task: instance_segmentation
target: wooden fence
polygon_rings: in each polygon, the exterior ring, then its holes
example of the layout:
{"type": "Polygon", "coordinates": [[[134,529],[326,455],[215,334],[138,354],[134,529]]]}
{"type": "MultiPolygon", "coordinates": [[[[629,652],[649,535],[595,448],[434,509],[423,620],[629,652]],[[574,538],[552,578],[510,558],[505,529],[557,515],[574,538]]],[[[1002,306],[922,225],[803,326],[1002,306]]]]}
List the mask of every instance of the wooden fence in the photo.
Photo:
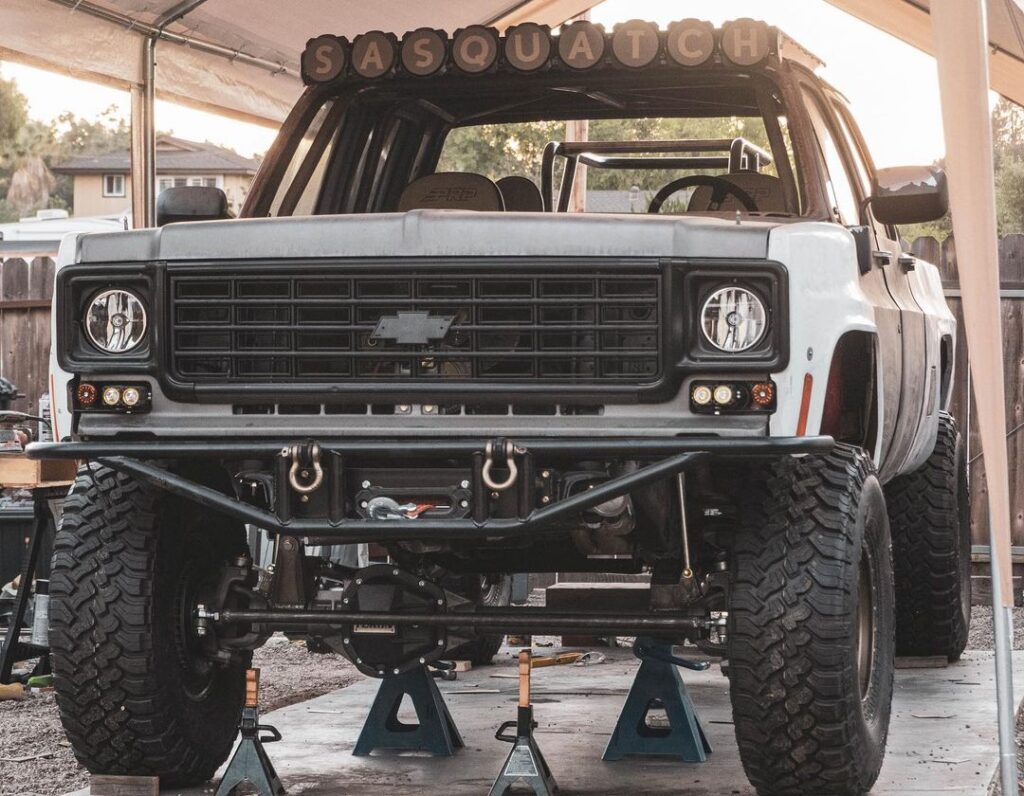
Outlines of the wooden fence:
{"type": "MultiPolygon", "coordinates": [[[[7,251],[0,249],[0,373],[20,387],[25,396],[14,403],[13,408],[35,412],[41,394],[46,391],[49,347],[49,306],[52,290],[55,252],[39,250],[25,251],[10,250],[11,244],[5,244],[7,251]]],[[[1011,432],[1009,440],[1012,512],[1012,536],[1017,560],[1024,564],[1024,235],[1009,235],[1000,242],[1000,257],[1004,338],[1007,422],[1011,432]]],[[[975,545],[984,546],[988,544],[988,526],[985,508],[985,469],[972,412],[969,384],[969,355],[962,336],[958,345],[952,410],[965,427],[964,418],[972,414],[968,437],[971,465],[973,504],[973,539],[975,545]]],[[[911,246],[912,252],[940,267],[949,302],[962,328],[962,315],[959,294],[959,273],[952,238],[940,243],[932,238],[918,238],[911,246]]],[[[985,558],[985,551],[977,551],[976,558],[985,558]]]]}
{"type": "MultiPolygon", "coordinates": [[[[1012,234],[1000,240],[1001,315],[1003,335],[1011,511],[1011,530],[1014,558],[1014,589],[1016,600],[1020,605],[1024,583],[1024,234],[1012,234]]],[[[972,502],[972,536],[976,575],[988,573],[980,564],[988,560],[989,530],[984,458],[981,451],[969,371],[970,355],[962,333],[958,340],[951,410],[966,432],[970,470],[972,502]]],[[[932,237],[916,239],[911,246],[913,253],[939,266],[948,302],[957,318],[958,328],[964,328],[960,294],[960,276],[953,239],[949,238],[940,243],[932,237]]],[[[987,580],[976,578],[975,584],[987,592],[987,580]]],[[[986,594],[975,588],[975,598],[986,599],[986,594]]]]}
{"type": "Polygon", "coordinates": [[[0,375],[14,383],[25,396],[12,402],[11,409],[36,413],[40,396],[47,392],[50,344],[50,309],[53,287],[55,248],[36,243],[30,248],[18,248],[11,242],[0,247],[0,375]]]}

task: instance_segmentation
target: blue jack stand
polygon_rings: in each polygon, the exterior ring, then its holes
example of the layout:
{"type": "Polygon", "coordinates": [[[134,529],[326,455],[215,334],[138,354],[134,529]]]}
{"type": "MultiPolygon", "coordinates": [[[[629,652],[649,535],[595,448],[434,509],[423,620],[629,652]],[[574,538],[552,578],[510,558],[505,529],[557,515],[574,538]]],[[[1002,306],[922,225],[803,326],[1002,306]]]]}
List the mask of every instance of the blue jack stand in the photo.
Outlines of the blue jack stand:
{"type": "Polygon", "coordinates": [[[709,668],[709,663],[689,661],[672,655],[672,645],[646,638],[638,638],[634,645],[634,654],[641,660],[641,664],[603,756],[604,761],[619,760],[627,756],[657,756],[672,757],[688,762],[704,762],[711,750],[677,666],[699,671],[709,668]],[[647,722],[648,713],[655,707],[664,708],[670,728],[650,727],[647,722]]]}
{"type": "Polygon", "coordinates": [[[249,783],[260,796],[281,796],[285,790],[263,746],[266,743],[280,741],[282,736],[275,727],[259,724],[258,695],[259,669],[248,669],[247,674],[246,699],[240,724],[241,740],[217,789],[216,796],[232,796],[242,784],[249,783]],[[271,733],[268,737],[259,735],[264,731],[271,733]]]}
{"type": "Polygon", "coordinates": [[[428,752],[435,756],[452,756],[456,749],[465,746],[432,675],[425,666],[419,666],[405,673],[384,677],[352,754],[365,757],[378,749],[428,752]],[[410,697],[419,721],[416,725],[403,724],[397,717],[405,695],[410,697]]]}

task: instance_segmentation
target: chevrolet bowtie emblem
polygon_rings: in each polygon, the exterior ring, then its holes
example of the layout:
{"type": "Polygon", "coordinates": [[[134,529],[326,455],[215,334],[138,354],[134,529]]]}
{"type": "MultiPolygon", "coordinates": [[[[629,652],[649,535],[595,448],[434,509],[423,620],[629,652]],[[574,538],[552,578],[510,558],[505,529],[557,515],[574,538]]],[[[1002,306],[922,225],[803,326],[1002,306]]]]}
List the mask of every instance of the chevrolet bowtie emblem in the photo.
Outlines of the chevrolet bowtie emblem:
{"type": "Polygon", "coordinates": [[[376,340],[390,340],[399,344],[424,345],[433,341],[443,340],[454,320],[454,316],[432,316],[425,312],[400,312],[393,316],[384,316],[380,318],[376,327],[369,337],[376,340]]]}

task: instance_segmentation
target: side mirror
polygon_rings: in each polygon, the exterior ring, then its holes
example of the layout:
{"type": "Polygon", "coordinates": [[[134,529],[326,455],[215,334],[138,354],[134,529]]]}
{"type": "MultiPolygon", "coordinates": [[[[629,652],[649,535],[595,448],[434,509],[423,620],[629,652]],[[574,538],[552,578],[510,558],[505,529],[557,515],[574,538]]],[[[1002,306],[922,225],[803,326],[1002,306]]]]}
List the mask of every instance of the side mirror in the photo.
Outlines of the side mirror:
{"type": "Polygon", "coordinates": [[[216,220],[231,218],[226,195],[221,189],[213,187],[191,186],[165,188],[157,197],[156,220],[157,227],[174,222],[216,220]]]}
{"type": "Polygon", "coordinates": [[[948,211],[947,179],[943,170],[935,167],[925,166],[908,166],[880,169],[876,172],[871,199],[871,205],[875,218],[883,224],[910,224],[927,222],[943,217],[948,211]]]}

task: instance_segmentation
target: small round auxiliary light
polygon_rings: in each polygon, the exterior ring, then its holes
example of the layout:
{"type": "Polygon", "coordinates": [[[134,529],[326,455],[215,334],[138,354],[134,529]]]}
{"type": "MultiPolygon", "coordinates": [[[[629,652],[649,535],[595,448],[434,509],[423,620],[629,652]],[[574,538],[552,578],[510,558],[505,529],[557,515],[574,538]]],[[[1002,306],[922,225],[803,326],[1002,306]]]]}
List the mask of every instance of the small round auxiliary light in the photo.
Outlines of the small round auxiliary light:
{"type": "Polygon", "coordinates": [[[669,24],[666,38],[668,55],[677,63],[683,66],[693,67],[703,64],[713,55],[716,43],[715,28],[710,22],[696,19],[686,19],[669,24]]]}
{"type": "Polygon", "coordinates": [[[713,397],[716,404],[723,405],[728,405],[734,402],[735,398],[735,393],[733,388],[728,385],[718,385],[714,388],[713,397]]]}
{"type": "Polygon", "coordinates": [[[705,406],[711,403],[713,397],[711,388],[706,385],[696,385],[691,392],[691,399],[695,405],[701,406],[705,406]]]}
{"type": "Polygon", "coordinates": [[[83,406],[91,406],[97,401],[97,390],[95,386],[89,383],[80,383],[76,390],[76,398],[78,403],[83,406]]]}
{"type": "Polygon", "coordinates": [[[484,72],[492,66],[497,59],[499,51],[499,41],[497,32],[493,29],[480,25],[472,25],[457,32],[452,43],[452,58],[458,68],[467,73],[474,74],[484,72]]]}
{"type": "Polygon", "coordinates": [[[303,54],[301,64],[303,73],[308,80],[315,82],[328,82],[338,77],[345,69],[348,57],[348,49],[346,41],[335,36],[325,35],[309,41],[303,54]]]}
{"type": "Polygon", "coordinates": [[[421,28],[406,34],[401,43],[400,56],[402,64],[407,71],[414,75],[421,76],[428,76],[436,73],[443,67],[447,52],[447,39],[437,30],[426,28],[421,28]]]}
{"type": "Polygon", "coordinates": [[[625,67],[638,68],[646,66],[655,60],[660,48],[660,35],[658,27],[653,23],[637,19],[633,19],[619,24],[614,27],[612,37],[612,51],[616,59],[625,67]]]}
{"type": "Polygon", "coordinates": [[[539,69],[547,63],[551,53],[552,47],[550,28],[536,23],[526,22],[512,27],[506,32],[504,53],[506,61],[517,70],[528,72],[539,69]]]}
{"type": "Polygon", "coordinates": [[[562,28],[558,40],[558,46],[559,54],[563,62],[573,69],[584,69],[593,67],[603,58],[605,49],[605,38],[603,28],[591,22],[583,20],[578,20],[562,28]]]}
{"type": "Polygon", "coordinates": [[[724,23],[722,27],[721,40],[721,51],[733,63],[740,66],[751,66],[765,59],[771,51],[770,29],[764,23],[748,18],[742,18],[724,23]]]}
{"type": "Polygon", "coordinates": [[[770,406],[774,399],[774,385],[768,381],[764,383],[758,383],[754,385],[751,390],[751,400],[756,404],[763,407],[770,406]]]}
{"type": "Polygon", "coordinates": [[[353,67],[356,73],[365,78],[376,78],[382,76],[391,69],[396,60],[396,46],[393,37],[381,31],[371,31],[356,37],[353,43],[351,56],[353,67]]]}
{"type": "Polygon", "coordinates": [[[126,387],[121,394],[121,400],[124,405],[128,407],[134,407],[141,401],[141,393],[139,389],[135,387],[126,387]]]}
{"type": "Polygon", "coordinates": [[[103,403],[108,406],[115,406],[121,401],[121,391],[116,387],[111,386],[104,388],[102,395],[103,403]]]}

